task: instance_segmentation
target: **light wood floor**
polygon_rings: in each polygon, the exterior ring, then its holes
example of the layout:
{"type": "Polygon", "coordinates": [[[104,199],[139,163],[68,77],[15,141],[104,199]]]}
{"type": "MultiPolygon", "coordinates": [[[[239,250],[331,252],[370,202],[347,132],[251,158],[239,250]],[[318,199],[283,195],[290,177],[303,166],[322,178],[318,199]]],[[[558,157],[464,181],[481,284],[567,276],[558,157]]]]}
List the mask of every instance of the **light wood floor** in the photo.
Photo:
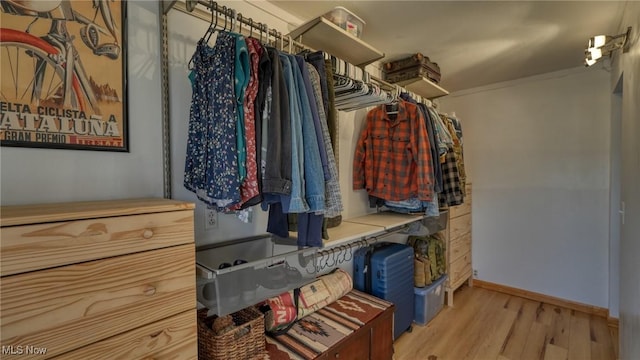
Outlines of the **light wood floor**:
{"type": "Polygon", "coordinates": [[[618,358],[618,330],[608,328],[606,319],[584,313],[501,293],[479,288],[470,288],[465,285],[454,294],[454,307],[447,307],[446,302],[441,312],[425,327],[414,324],[412,333],[406,332],[394,343],[396,360],[459,360],[463,359],[494,360],[521,360],[529,359],[552,360],[606,360],[618,358]]]}

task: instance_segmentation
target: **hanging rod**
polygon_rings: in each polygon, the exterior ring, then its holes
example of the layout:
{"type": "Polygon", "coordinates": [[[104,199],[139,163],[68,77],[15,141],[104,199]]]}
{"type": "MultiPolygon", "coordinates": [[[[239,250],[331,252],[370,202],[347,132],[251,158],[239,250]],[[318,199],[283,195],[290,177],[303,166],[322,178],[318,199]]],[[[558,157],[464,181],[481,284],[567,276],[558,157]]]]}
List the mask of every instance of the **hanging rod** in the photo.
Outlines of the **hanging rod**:
{"type": "Polygon", "coordinates": [[[403,87],[399,85],[390,83],[384,80],[370,74],[370,79],[378,83],[382,88],[386,88],[386,90],[391,91],[400,88],[402,92],[407,93],[413,98],[417,100],[422,100],[417,102],[425,103],[431,106],[435,107],[433,102],[429,99],[410,91],[403,87]]]}
{"type": "Polygon", "coordinates": [[[274,29],[269,29],[266,23],[254,22],[252,18],[244,17],[241,12],[236,12],[233,8],[220,6],[215,1],[201,0],[163,0],[164,9],[165,15],[169,10],[174,9],[208,22],[211,21],[211,13],[215,12],[219,18],[220,16],[228,18],[230,18],[250,29],[254,29],[267,35],[267,43],[270,35],[277,43],[278,39],[282,45],[287,44],[286,46],[294,46],[300,49],[315,51],[315,50],[274,29]],[[208,12],[198,8],[199,4],[208,10],[208,12]],[[237,18],[233,19],[234,13],[237,18]]]}

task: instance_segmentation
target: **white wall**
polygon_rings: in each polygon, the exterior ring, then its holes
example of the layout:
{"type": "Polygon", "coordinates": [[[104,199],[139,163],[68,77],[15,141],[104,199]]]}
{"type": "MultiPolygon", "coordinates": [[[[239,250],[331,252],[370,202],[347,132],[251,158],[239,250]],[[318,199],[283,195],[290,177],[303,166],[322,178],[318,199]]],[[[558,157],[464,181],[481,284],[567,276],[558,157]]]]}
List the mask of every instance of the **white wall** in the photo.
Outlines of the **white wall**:
{"type": "Polygon", "coordinates": [[[469,90],[441,98],[442,111],[454,111],[463,123],[465,160],[474,190],[473,215],[473,267],[478,270],[479,279],[602,307],[608,307],[608,250],[609,142],[610,96],[608,89],[609,74],[603,70],[579,68],[469,90]]]}
{"type": "Polygon", "coordinates": [[[621,76],[623,80],[622,107],[622,132],[621,145],[622,149],[621,166],[621,200],[625,202],[625,221],[621,227],[620,250],[620,307],[620,359],[640,359],[640,299],[640,278],[639,274],[640,254],[640,117],[640,2],[627,2],[619,33],[626,32],[627,25],[633,27],[630,39],[630,50],[624,54],[617,53],[614,58],[610,89],[612,93],[621,76]]]}
{"type": "MultiPolygon", "coordinates": [[[[137,21],[128,21],[129,146],[130,153],[1,147],[0,152],[0,171],[1,204],[6,205],[145,197],[163,197],[162,143],[161,77],[159,41],[158,3],[148,1],[128,1],[128,17],[137,21]]],[[[84,46],[80,41],[78,46],[84,46]]]]}

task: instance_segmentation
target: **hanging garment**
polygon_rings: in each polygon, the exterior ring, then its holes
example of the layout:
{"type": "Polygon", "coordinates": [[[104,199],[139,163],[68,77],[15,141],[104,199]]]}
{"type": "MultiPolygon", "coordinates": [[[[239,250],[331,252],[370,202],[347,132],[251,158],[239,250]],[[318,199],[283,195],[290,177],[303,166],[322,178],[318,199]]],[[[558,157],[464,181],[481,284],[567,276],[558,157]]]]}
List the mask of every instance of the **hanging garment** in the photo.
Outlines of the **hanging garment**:
{"type": "Polygon", "coordinates": [[[422,103],[418,103],[407,93],[403,93],[399,96],[404,100],[416,104],[419,108],[425,120],[425,123],[429,140],[431,156],[432,167],[434,170],[434,190],[437,194],[442,191],[442,176],[441,167],[437,166],[439,161],[438,147],[437,138],[434,127],[433,122],[429,116],[429,112],[426,105],[422,103]]]}
{"type": "Polygon", "coordinates": [[[236,51],[235,52],[235,78],[234,89],[236,97],[236,104],[238,108],[236,115],[237,123],[236,127],[237,135],[236,135],[240,181],[243,182],[247,174],[246,165],[246,159],[247,155],[244,119],[244,108],[245,92],[250,79],[250,63],[248,50],[246,42],[243,35],[232,33],[228,33],[235,38],[236,51]]]}
{"type": "Polygon", "coordinates": [[[369,194],[387,200],[401,201],[414,197],[428,202],[433,196],[433,171],[431,164],[429,142],[424,119],[417,106],[401,100],[398,104],[397,114],[388,114],[385,105],[379,106],[368,113],[366,124],[357,143],[353,166],[353,190],[365,188],[369,194]]]}
{"type": "MultiPolygon", "coordinates": [[[[306,57],[306,61],[314,67],[319,75],[321,92],[321,96],[323,107],[324,113],[327,114],[329,113],[329,92],[328,88],[326,71],[325,66],[324,52],[320,51],[315,52],[307,54],[306,57]]],[[[332,77],[328,79],[332,81],[332,77]]]]}
{"type": "Polygon", "coordinates": [[[333,152],[330,136],[323,105],[322,103],[321,78],[319,74],[311,64],[307,64],[308,69],[314,93],[313,99],[315,99],[318,111],[319,120],[321,127],[322,139],[326,149],[329,174],[330,175],[325,184],[325,217],[334,217],[339,215],[343,211],[343,207],[336,161],[333,152]]]}
{"type": "Polygon", "coordinates": [[[454,152],[451,145],[445,157],[445,162],[441,164],[443,173],[443,192],[439,194],[440,205],[455,206],[462,204],[464,199],[462,191],[460,187],[461,185],[454,152]]]}
{"type": "Polygon", "coordinates": [[[302,79],[304,83],[304,89],[306,93],[308,101],[310,113],[312,118],[321,162],[324,179],[326,180],[330,179],[330,175],[328,167],[327,154],[326,148],[323,139],[322,130],[319,117],[319,112],[310,78],[309,71],[307,64],[302,56],[293,56],[296,60],[302,75],[302,79]]]}
{"type": "Polygon", "coordinates": [[[461,192],[465,195],[466,174],[464,164],[462,145],[455,127],[448,117],[445,115],[441,115],[442,122],[446,125],[453,142],[453,150],[459,175],[461,192]]]}
{"type": "Polygon", "coordinates": [[[339,160],[339,152],[338,129],[338,115],[337,110],[335,106],[335,93],[333,85],[333,74],[332,69],[329,63],[329,60],[325,60],[325,68],[327,81],[328,99],[328,104],[327,123],[329,127],[329,131],[330,135],[335,158],[339,160]]]}
{"type": "Polygon", "coordinates": [[[203,41],[199,42],[193,57],[193,89],[185,165],[184,186],[209,206],[224,208],[240,201],[237,144],[236,139],[237,109],[234,93],[234,69],[236,42],[234,37],[225,32],[219,32],[213,49],[203,41]]]}
{"type": "Polygon", "coordinates": [[[435,110],[435,109],[431,107],[427,107],[428,113],[429,111],[429,116],[433,123],[434,127],[434,135],[438,144],[438,151],[441,163],[445,161],[447,151],[449,146],[452,145],[452,141],[448,132],[442,123],[439,116],[435,110]]]}
{"type": "Polygon", "coordinates": [[[265,164],[265,169],[263,179],[263,193],[290,195],[292,191],[292,159],[293,155],[290,106],[289,101],[289,93],[287,87],[282,63],[277,50],[273,48],[266,48],[271,64],[271,85],[268,89],[265,102],[266,109],[263,113],[263,144],[267,146],[263,157],[265,164]]]}
{"type": "MultiPolygon", "coordinates": [[[[270,60],[261,43],[256,39],[250,37],[246,39],[248,46],[251,41],[255,53],[256,59],[255,76],[256,74],[256,93],[253,106],[255,139],[255,152],[256,174],[258,194],[243,204],[241,208],[245,208],[259,204],[263,201],[262,188],[263,175],[264,171],[262,165],[263,161],[262,157],[266,152],[266,146],[263,150],[262,145],[263,112],[265,107],[266,94],[267,90],[270,85],[271,69],[270,60]]],[[[252,79],[254,75],[253,64],[252,65],[252,79]]],[[[254,55],[250,52],[252,62],[254,55]]]]}
{"type": "Polygon", "coordinates": [[[289,98],[289,109],[291,128],[291,192],[290,196],[281,196],[284,213],[297,213],[306,212],[310,209],[305,198],[304,165],[304,157],[302,123],[302,115],[300,105],[299,94],[296,85],[292,65],[287,54],[279,54],[289,98]]]}
{"type": "Polygon", "coordinates": [[[249,56],[250,74],[245,92],[244,91],[243,109],[244,119],[243,123],[244,129],[246,154],[246,176],[242,182],[240,190],[241,194],[241,201],[228,209],[233,211],[248,207],[252,205],[256,205],[258,202],[253,201],[249,203],[250,200],[259,196],[258,181],[258,170],[257,157],[256,134],[255,109],[255,101],[258,90],[258,67],[259,55],[257,50],[260,46],[258,40],[250,38],[245,39],[249,56]]]}
{"type": "MultiPolygon", "coordinates": [[[[301,69],[297,64],[297,58],[302,58],[294,55],[288,55],[291,62],[294,78],[295,89],[298,93],[297,100],[299,103],[301,118],[303,141],[302,140],[303,154],[302,162],[303,164],[303,183],[305,188],[304,197],[309,207],[308,211],[320,214],[324,212],[325,193],[323,176],[323,172],[320,152],[308,95],[306,91],[306,86],[301,69]]],[[[307,67],[302,67],[305,71],[307,67]]]]}

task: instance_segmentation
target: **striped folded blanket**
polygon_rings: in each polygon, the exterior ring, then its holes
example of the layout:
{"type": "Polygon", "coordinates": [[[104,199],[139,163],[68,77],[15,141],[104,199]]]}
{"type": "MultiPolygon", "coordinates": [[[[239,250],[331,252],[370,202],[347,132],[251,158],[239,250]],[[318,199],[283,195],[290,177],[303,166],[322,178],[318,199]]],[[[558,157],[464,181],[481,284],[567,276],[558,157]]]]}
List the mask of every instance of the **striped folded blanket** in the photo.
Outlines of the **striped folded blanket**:
{"type": "Polygon", "coordinates": [[[311,360],[319,356],[341,340],[375,318],[393,304],[356,290],[352,290],[344,296],[311,314],[300,319],[287,333],[277,336],[266,336],[266,359],[275,360],[295,359],[300,360],[311,360]]]}

